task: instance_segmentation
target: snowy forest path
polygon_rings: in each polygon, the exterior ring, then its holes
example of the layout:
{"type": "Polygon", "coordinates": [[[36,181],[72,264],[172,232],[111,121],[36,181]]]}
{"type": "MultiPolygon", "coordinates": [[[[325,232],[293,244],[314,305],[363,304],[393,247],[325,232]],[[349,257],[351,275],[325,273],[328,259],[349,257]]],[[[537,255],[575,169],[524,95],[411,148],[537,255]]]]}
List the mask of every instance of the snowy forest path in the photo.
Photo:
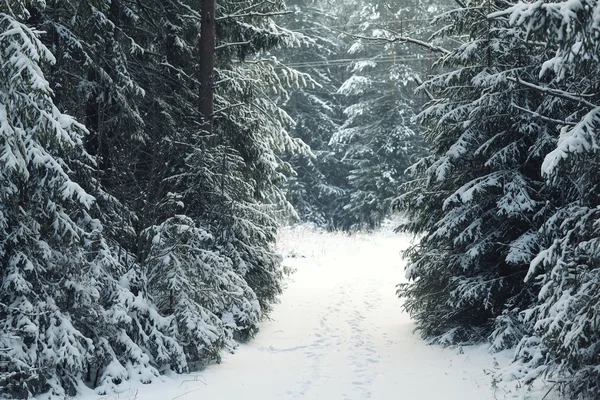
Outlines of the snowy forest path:
{"type": "Polygon", "coordinates": [[[268,349],[272,358],[272,367],[266,375],[278,377],[274,380],[295,381],[290,388],[259,399],[371,399],[458,399],[494,399],[494,393],[491,387],[491,377],[485,374],[483,365],[492,359],[489,355],[479,351],[461,355],[459,349],[443,349],[426,345],[413,331],[414,326],[407,314],[402,311],[400,301],[395,294],[395,285],[404,280],[404,263],[399,253],[411,243],[408,237],[393,233],[389,227],[372,234],[315,233],[300,227],[282,232],[279,248],[286,259],[284,264],[296,269],[284,294],[275,309],[270,322],[264,324],[255,344],[258,349],[268,349]],[[289,348],[287,342],[305,345],[293,355],[276,350],[289,348]]]}
{"type": "Polygon", "coordinates": [[[212,366],[195,375],[176,378],[179,384],[151,385],[155,388],[146,395],[145,388],[135,392],[135,400],[205,399],[226,400],[248,399],[255,400],[321,399],[326,400],[442,400],[481,400],[510,398],[501,390],[492,388],[490,372],[495,359],[482,348],[444,348],[428,345],[413,332],[414,326],[395,294],[395,285],[404,280],[404,265],[399,252],[410,244],[410,240],[387,229],[371,234],[318,233],[302,227],[284,229],[280,237],[279,250],[285,257],[284,265],[297,270],[289,277],[286,290],[256,338],[225,357],[221,364],[212,366]]]}

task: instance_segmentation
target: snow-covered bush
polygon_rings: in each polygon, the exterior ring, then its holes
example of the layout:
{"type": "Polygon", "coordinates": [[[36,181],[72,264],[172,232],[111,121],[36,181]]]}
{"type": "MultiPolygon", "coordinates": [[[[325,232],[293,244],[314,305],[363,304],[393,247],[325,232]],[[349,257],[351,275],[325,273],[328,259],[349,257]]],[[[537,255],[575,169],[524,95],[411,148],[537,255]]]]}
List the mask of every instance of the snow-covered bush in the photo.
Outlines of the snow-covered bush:
{"type": "Polygon", "coordinates": [[[245,280],[234,271],[230,260],[225,257],[215,248],[213,236],[205,230],[197,227],[190,218],[183,216],[176,216],[151,229],[151,250],[146,262],[149,278],[149,282],[154,298],[164,315],[173,315],[177,324],[177,339],[184,347],[188,362],[203,364],[220,357],[220,349],[233,346],[232,337],[240,331],[253,332],[257,330],[261,311],[253,291],[248,286],[245,280]]]}

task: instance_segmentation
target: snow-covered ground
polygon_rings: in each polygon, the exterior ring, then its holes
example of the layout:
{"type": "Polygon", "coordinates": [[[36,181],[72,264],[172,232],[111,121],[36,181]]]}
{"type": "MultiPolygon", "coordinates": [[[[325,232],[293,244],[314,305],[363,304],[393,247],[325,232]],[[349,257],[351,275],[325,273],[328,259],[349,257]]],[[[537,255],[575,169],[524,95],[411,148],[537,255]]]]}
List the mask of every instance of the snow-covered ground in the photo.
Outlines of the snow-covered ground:
{"type": "Polygon", "coordinates": [[[297,270],[289,279],[287,288],[271,315],[271,320],[263,323],[261,331],[254,340],[239,347],[235,354],[227,355],[221,364],[212,366],[197,374],[173,377],[150,385],[136,385],[126,392],[109,396],[83,396],[87,400],[173,400],[177,399],[248,400],[300,399],[353,400],[373,399],[434,400],[541,399],[545,393],[540,390],[536,393],[524,395],[492,382],[492,373],[498,366],[507,364],[510,354],[490,355],[484,346],[461,348],[444,348],[428,345],[413,332],[414,327],[407,314],[401,311],[400,301],[395,295],[395,285],[404,280],[403,263],[399,252],[409,245],[409,239],[391,232],[389,227],[371,235],[355,235],[319,233],[304,227],[295,227],[282,231],[279,245],[287,266],[297,270]]]}

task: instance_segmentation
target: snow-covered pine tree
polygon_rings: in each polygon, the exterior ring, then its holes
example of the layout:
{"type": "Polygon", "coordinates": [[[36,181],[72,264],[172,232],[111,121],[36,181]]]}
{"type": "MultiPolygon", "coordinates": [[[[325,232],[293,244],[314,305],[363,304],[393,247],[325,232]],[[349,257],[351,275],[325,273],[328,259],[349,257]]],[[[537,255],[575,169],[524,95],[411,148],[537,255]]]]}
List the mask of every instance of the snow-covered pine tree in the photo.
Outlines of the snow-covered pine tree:
{"type": "Polygon", "coordinates": [[[204,229],[198,228],[192,219],[182,214],[169,219],[148,231],[152,245],[151,251],[146,260],[149,271],[149,285],[153,288],[154,296],[160,309],[164,314],[173,315],[177,324],[177,338],[184,347],[188,363],[205,363],[212,360],[220,360],[220,350],[226,347],[231,349],[235,345],[231,340],[235,337],[246,337],[254,333],[258,328],[261,312],[256,296],[241,276],[233,270],[232,262],[222,256],[214,245],[214,237],[204,229]]]}
{"type": "MultiPolygon", "coordinates": [[[[196,39],[199,33],[200,14],[182,1],[154,1],[132,9],[140,18],[133,18],[138,28],[123,26],[144,50],[127,55],[130,72],[144,93],[137,106],[143,115],[143,143],[133,142],[129,151],[139,153],[130,155],[128,173],[135,197],[129,197],[128,192],[122,192],[124,199],[138,216],[136,226],[141,235],[133,248],[148,280],[148,292],[156,302],[160,313],[173,319],[173,336],[184,349],[187,365],[194,370],[218,358],[231,335],[227,333],[217,313],[223,312],[219,304],[230,301],[242,289],[228,285],[219,286],[219,282],[225,282],[228,261],[211,251],[210,236],[202,227],[204,214],[184,203],[175,178],[188,171],[186,161],[200,142],[203,134],[198,124],[201,118],[198,109],[199,84],[195,72],[197,65],[196,39]]],[[[203,203],[209,201],[209,196],[199,191],[193,194],[203,203]]],[[[197,181],[207,180],[201,175],[195,175],[197,181]]],[[[119,14],[133,15],[124,8],[119,14]]]]}
{"type": "Polygon", "coordinates": [[[336,91],[341,84],[346,67],[345,36],[340,34],[339,30],[345,19],[340,11],[340,1],[297,0],[287,3],[294,12],[293,16],[284,16],[288,28],[301,30],[304,34],[310,37],[313,42],[300,48],[282,49],[281,54],[283,62],[310,74],[320,86],[300,88],[291,92],[289,98],[283,105],[295,122],[292,132],[293,136],[301,138],[311,149],[311,155],[295,154],[289,160],[295,172],[286,181],[286,194],[301,219],[323,227],[336,228],[332,216],[344,195],[347,184],[347,171],[340,161],[342,154],[335,151],[329,144],[332,134],[338,130],[342,115],[336,91]]]}
{"type": "Polygon", "coordinates": [[[425,136],[433,154],[419,161],[410,168],[410,180],[405,187],[406,193],[396,200],[396,206],[407,214],[409,220],[398,229],[422,235],[421,241],[407,252],[410,263],[406,273],[411,283],[399,285],[398,295],[406,298],[405,307],[413,316],[422,335],[446,343],[481,341],[492,335],[497,348],[514,345],[522,337],[525,327],[519,312],[535,301],[538,289],[534,281],[524,281],[530,263],[540,247],[540,228],[546,214],[547,189],[540,172],[543,157],[553,143],[552,121],[535,118],[534,112],[548,100],[513,81],[515,72],[532,80],[536,79],[536,59],[545,49],[536,44],[528,44],[525,32],[510,28],[507,18],[486,19],[488,13],[506,9],[506,3],[474,0],[460,3],[460,7],[443,14],[438,20],[447,23],[435,37],[453,36],[457,40],[468,38],[457,48],[444,52],[437,65],[445,70],[427,81],[422,88],[434,97],[418,118],[429,126],[425,136]]]}
{"type": "Polygon", "coordinates": [[[186,366],[171,320],[158,314],[149,296],[144,267],[138,263],[138,233],[144,226],[148,212],[142,205],[148,204],[147,187],[141,177],[147,148],[143,147],[150,137],[144,118],[144,82],[139,75],[140,70],[152,70],[153,64],[140,58],[143,53],[140,43],[148,44],[148,37],[134,37],[129,30],[137,33],[136,26],[138,9],[133,9],[118,1],[47,2],[45,9],[37,9],[31,20],[47,32],[44,37],[58,55],[56,67],[50,71],[51,80],[56,88],[56,102],[86,122],[89,132],[84,145],[98,159],[92,180],[85,187],[97,198],[101,211],[99,215],[109,247],[117,260],[108,261],[106,270],[109,275],[104,278],[105,290],[102,294],[109,317],[107,332],[98,331],[100,337],[106,336],[106,343],[113,348],[106,351],[111,368],[100,365],[92,386],[100,386],[99,391],[106,392],[114,389],[114,385],[132,379],[141,371],[144,381],[166,369],[184,370],[186,366]],[[116,354],[118,366],[113,361],[116,354]]]}
{"type": "Polygon", "coordinates": [[[419,134],[414,131],[418,127],[412,122],[414,102],[412,92],[415,72],[410,66],[410,61],[420,59],[411,49],[393,42],[394,28],[407,13],[407,9],[398,4],[392,6],[384,1],[356,5],[348,22],[349,30],[356,38],[348,44],[347,54],[357,60],[348,67],[349,74],[338,89],[338,94],[342,95],[345,118],[344,122],[331,138],[330,145],[343,153],[342,162],[348,170],[348,189],[341,205],[336,212],[339,226],[348,230],[377,227],[389,213],[391,201],[399,194],[399,187],[403,180],[403,171],[425,152],[419,134]],[[381,41],[370,41],[367,37],[378,37],[381,41]]]}
{"type": "MultiPolygon", "coordinates": [[[[188,348],[188,360],[198,365],[214,359],[231,334],[215,316],[226,316],[235,304],[249,312],[246,316],[235,315],[241,326],[231,327],[231,331],[256,332],[257,311],[254,306],[243,306],[240,302],[252,303],[257,299],[243,279],[227,278],[241,286],[224,291],[217,287],[214,274],[208,287],[197,294],[198,277],[206,276],[205,268],[194,263],[201,253],[216,251],[213,260],[224,263],[210,267],[226,271],[232,262],[223,250],[216,250],[213,243],[200,237],[201,227],[217,236],[224,220],[218,196],[220,180],[210,178],[213,171],[222,171],[220,152],[211,140],[207,140],[199,126],[196,40],[199,30],[199,13],[193,9],[194,5],[179,1],[157,1],[134,5],[112,1],[80,3],[74,19],[66,10],[75,6],[66,2],[52,2],[52,8],[43,14],[44,28],[52,33],[53,43],[63,57],[56,73],[59,93],[67,108],[73,108],[90,126],[89,149],[100,158],[98,176],[121,204],[105,216],[106,231],[114,232],[120,250],[129,257],[129,264],[141,263],[137,282],[145,286],[146,273],[151,277],[147,290],[158,301],[163,315],[174,316],[173,337],[188,348]],[[157,274],[157,255],[165,251],[163,243],[151,241],[160,231],[174,243],[180,243],[174,238],[179,231],[182,241],[198,246],[188,254],[188,247],[176,246],[170,249],[172,259],[182,260],[179,265],[166,263],[159,270],[166,276],[197,277],[183,286],[175,278],[169,282],[187,292],[177,292],[181,299],[195,305],[195,312],[187,312],[181,307],[171,309],[164,306],[175,286],[167,288],[157,274]],[[204,183],[182,189],[178,185],[178,176],[189,175],[190,167],[195,181],[204,183]],[[210,170],[190,165],[191,158],[215,160],[210,170]],[[175,229],[182,218],[198,236],[190,237],[188,231],[175,229]],[[214,304],[208,311],[198,304],[214,304]],[[226,304],[228,308],[219,310],[215,304],[226,304]],[[195,318],[195,328],[185,324],[195,318]],[[243,293],[243,300],[239,301],[236,293],[243,293]],[[193,194],[190,188],[200,189],[193,194]],[[68,75],[66,83],[61,80],[68,75]]],[[[269,247],[267,253],[278,260],[269,247]]]]}
{"type": "Polygon", "coordinates": [[[217,242],[233,262],[234,267],[244,278],[257,295],[263,312],[269,310],[269,305],[281,291],[282,272],[279,257],[274,250],[278,213],[293,211],[282,189],[285,178],[284,172],[291,168],[281,157],[281,153],[304,151],[305,146],[300,140],[292,138],[286,129],[294,122],[277,103],[277,98],[287,99],[289,89],[311,84],[309,76],[286,67],[274,56],[268,53],[270,49],[298,46],[305,40],[304,36],[278,26],[273,18],[284,11],[283,1],[266,2],[254,0],[221,2],[217,18],[217,84],[215,101],[216,141],[222,163],[218,170],[222,177],[215,197],[212,218],[218,221],[215,236],[217,242]]]}
{"type": "Polygon", "coordinates": [[[138,204],[144,201],[143,190],[135,174],[145,154],[139,147],[149,139],[145,131],[144,113],[140,108],[145,92],[131,67],[130,56],[141,53],[141,47],[122,29],[123,24],[134,29],[135,14],[120,1],[66,1],[45,1],[45,7],[32,7],[30,23],[47,33],[41,38],[56,55],[56,64],[48,71],[47,75],[55,94],[54,98],[56,105],[84,123],[89,132],[85,140],[86,150],[97,159],[93,174],[94,181],[85,188],[92,191],[102,212],[98,216],[103,224],[104,234],[122,253],[127,254],[129,265],[134,265],[137,252],[140,213],[136,209],[138,204]]]}
{"type": "MultiPolygon", "coordinates": [[[[74,160],[90,165],[81,149],[83,127],[68,116],[60,113],[53,103],[51,90],[41,71],[41,64],[55,61],[48,49],[39,41],[37,32],[17,20],[14,14],[4,6],[0,10],[0,52],[2,60],[0,78],[0,258],[1,265],[0,310],[0,392],[3,397],[25,398],[55,386],[63,385],[72,390],[77,376],[82,374],[86,367],[87,355],[93,348],[92,342],[74,327],[69,312],[74,300],[80,296],[89,300],[90,283],[80,280],[79,269],[87,266],[83,250],[79,243],[86,238],[85,224],[81,221],[94,200],[69,175],[74,160]]],[[[95,301],[92,295],[92,311],[95,301]]]]}
{"type": "MultiPolygon", "coordinates": [[[[1,235],[0,250],[2,265],[0,348],[2,395],[9,398],[25,398],[45,392],[55,395],[73,395],[81,382],[94,378],[113,376],[118,359],[129,362],[137,353],[149,365],[149,357],[144,353],[156,351],[153,356],[168,365],[172,360],[170,350],[181,355],[176,343],[170,341],[165,352],[160,335],[154,335],[146,350],[125,343],[117,348],[115,344],[123,341],[121,331],[100,329],[118,324],[109,317],[133,319],[122,310],[133,309],[131,314],[144,312],[143,306],[134,304],[138,297],[130,291],[119,291],[105,284],[110,280],[115,257],[102,235],[102,225],[90,215],[95,200],[71,176],[87,175],[95,164],[83,147],[85,128],[70,117],[58,111],[52,100],[53,93],[41,70],[42,63],[54,62],[54,57],[39,40],[36,32],[17,20],[10,11],[0,14],[0,49],[3,57],[0,106],[2,155],[1,194],[1,235]],[[117,311],[108,303],[116,304],[115,292],[131,296],[117,311]]],[[[146,321],[143,336],[152,335],[151,315],[146,321]]],[[[132,362],[129,368],[138,368],[132,362]]]]}
{"type": "MultiPolygon", "coordinates": [[[[185,347],[187,360],[194,368],[219,358],[220,349],[233,347],[232,337],[245,338],[256,333],[261,312],[255,292],[251,289],[240,271],[232,269],[235,261],[221,245],[224,227],[231,216],[219,194],[232,171],[227,166],[223,157],[234,151],[218,144],[217,137],[208,137],[198,124],[201,119],[198,108],[201,93],[197,75],[198,66],[196,41],[199,30],[200,14],[192,8],[193,4],[173,1],[153,4],[152,23],[141,17],[137,23],[144,28],[130,34],[139,43],[143,43],[148,50],[130,55],[131,70],[145,94],[139,108],[144,111],[145,133],[149,140],[138,147],[143,154],[152,154],[136,166],[135,181],[141,191],[141,200],[133,204],[139,216],[139,225],[143,233],[137,255],[149,277],[148,288],[164,315],[172,315],[177,327],[176,338],[185,347]]],[[[230,202],[240,201],[240,192],[233,192],[230,202]]],[[[243,248],[250,239],[245,237],[240,241],[243,248]]],[[[239,212],[232,210],[234,219],[239,212]]],[[[255,245],[257,252],[261,245],[255,245]]]]}
{"type": "Polygon", "coordinates": [[[549,50],[537,62],[537,69],[533,72],[544,80],[540,83],[515,72],[521,87],[532,88],[548,99],[536,112],[536,117],[551,116],[556,122],[552,135],[559,138],[546,156],[540,169],[554,195],[548,204],[551,211],[540,230],[542,248],[531,264],[526,281],[541,284],[538,302],[523,312],[530,329],[517,348],[517,358],[528,368],[519,368],[524,379],[529,381],[544,374],[546,379],[555,381],[568,399],[596,399],[600,390],[600,324],[600,289],[599,246],[600,200],[598,189],[598,167],[599,163],[598,140],[600,97],[598,93],[599,63],[597,57],[600,45],[598,19],[600,5],[595,1],[570,2],[564,1],[518,2],[504,11],[491,14],[493,19],[509,18],[515,29],[522,31],[530,42],[539,44],[549,50]]]}
{"type": "MultiPolygon", "coordinates": [[[[94,159],[83,150],[87,130],[70,117],[59,112],[53,101],[53,93],[41,70],[43,64],[54,62],[54,57],[40,41],[36,32],[15,19],[11,10],[1,14],[0,48],[4,59],[1,84],[2,168],[1,245],[2,276],[1,299],[2,326],[0,335],[2,395],[11,398],[28,397],[46,392],[55,396],[74,395],[78,385],[84,382],[91,386],[113,387],[127,379],[149,380],[160,372],[155,367],[182,370],[185,366],[182,350],[168,335],[172,329],[170,320],[160,317],[145,295],[143,276],[132,261],[127,267],[126,257],[104,237],[104,227],[93,215],[99,214],[94,197],[81,188],[87,185],[99,195],[106,195],[90,172],[95,168],[94,159]]],[[[22,8],[21,17],[28,18],[43,10],[40,4],[28,3],[33,9],[22,8]]]]}

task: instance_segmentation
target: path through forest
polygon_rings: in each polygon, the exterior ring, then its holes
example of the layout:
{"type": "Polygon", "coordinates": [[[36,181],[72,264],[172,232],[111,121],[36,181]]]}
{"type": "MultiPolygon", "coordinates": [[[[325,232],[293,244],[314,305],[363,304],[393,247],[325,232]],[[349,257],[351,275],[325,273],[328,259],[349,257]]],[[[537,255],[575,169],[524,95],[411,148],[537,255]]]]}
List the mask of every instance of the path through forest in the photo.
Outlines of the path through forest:
{"type": "Polygon", "coordinates": [[[241,346],[235,354],[227,355],[221,364],[210,367],[196,375],[177,377],[167,382],[133,389],[127,393],[102,399],[168,400],[172,399],[251,400],[298,399],[355,400],[475,400],[523,398],[494,387],[489,372],[494,369],[495,357],[501,357],[499,363],[506,363],[508,355],[492,356],[483,347],[449,348],[428,345],[412,332],[414,327],[407,314],[401,311],[400,301],[395,295],[395,284],[405,279],[400,251],[409,245],[409,239],[385,229],[373,235],[355,235],[318,233],[302,227],[286,229],[280,239],[280,251],[286,256],[285,265],[297,270],[289,279],[286,291],[256,338],[249,343],[241,346]]]}

